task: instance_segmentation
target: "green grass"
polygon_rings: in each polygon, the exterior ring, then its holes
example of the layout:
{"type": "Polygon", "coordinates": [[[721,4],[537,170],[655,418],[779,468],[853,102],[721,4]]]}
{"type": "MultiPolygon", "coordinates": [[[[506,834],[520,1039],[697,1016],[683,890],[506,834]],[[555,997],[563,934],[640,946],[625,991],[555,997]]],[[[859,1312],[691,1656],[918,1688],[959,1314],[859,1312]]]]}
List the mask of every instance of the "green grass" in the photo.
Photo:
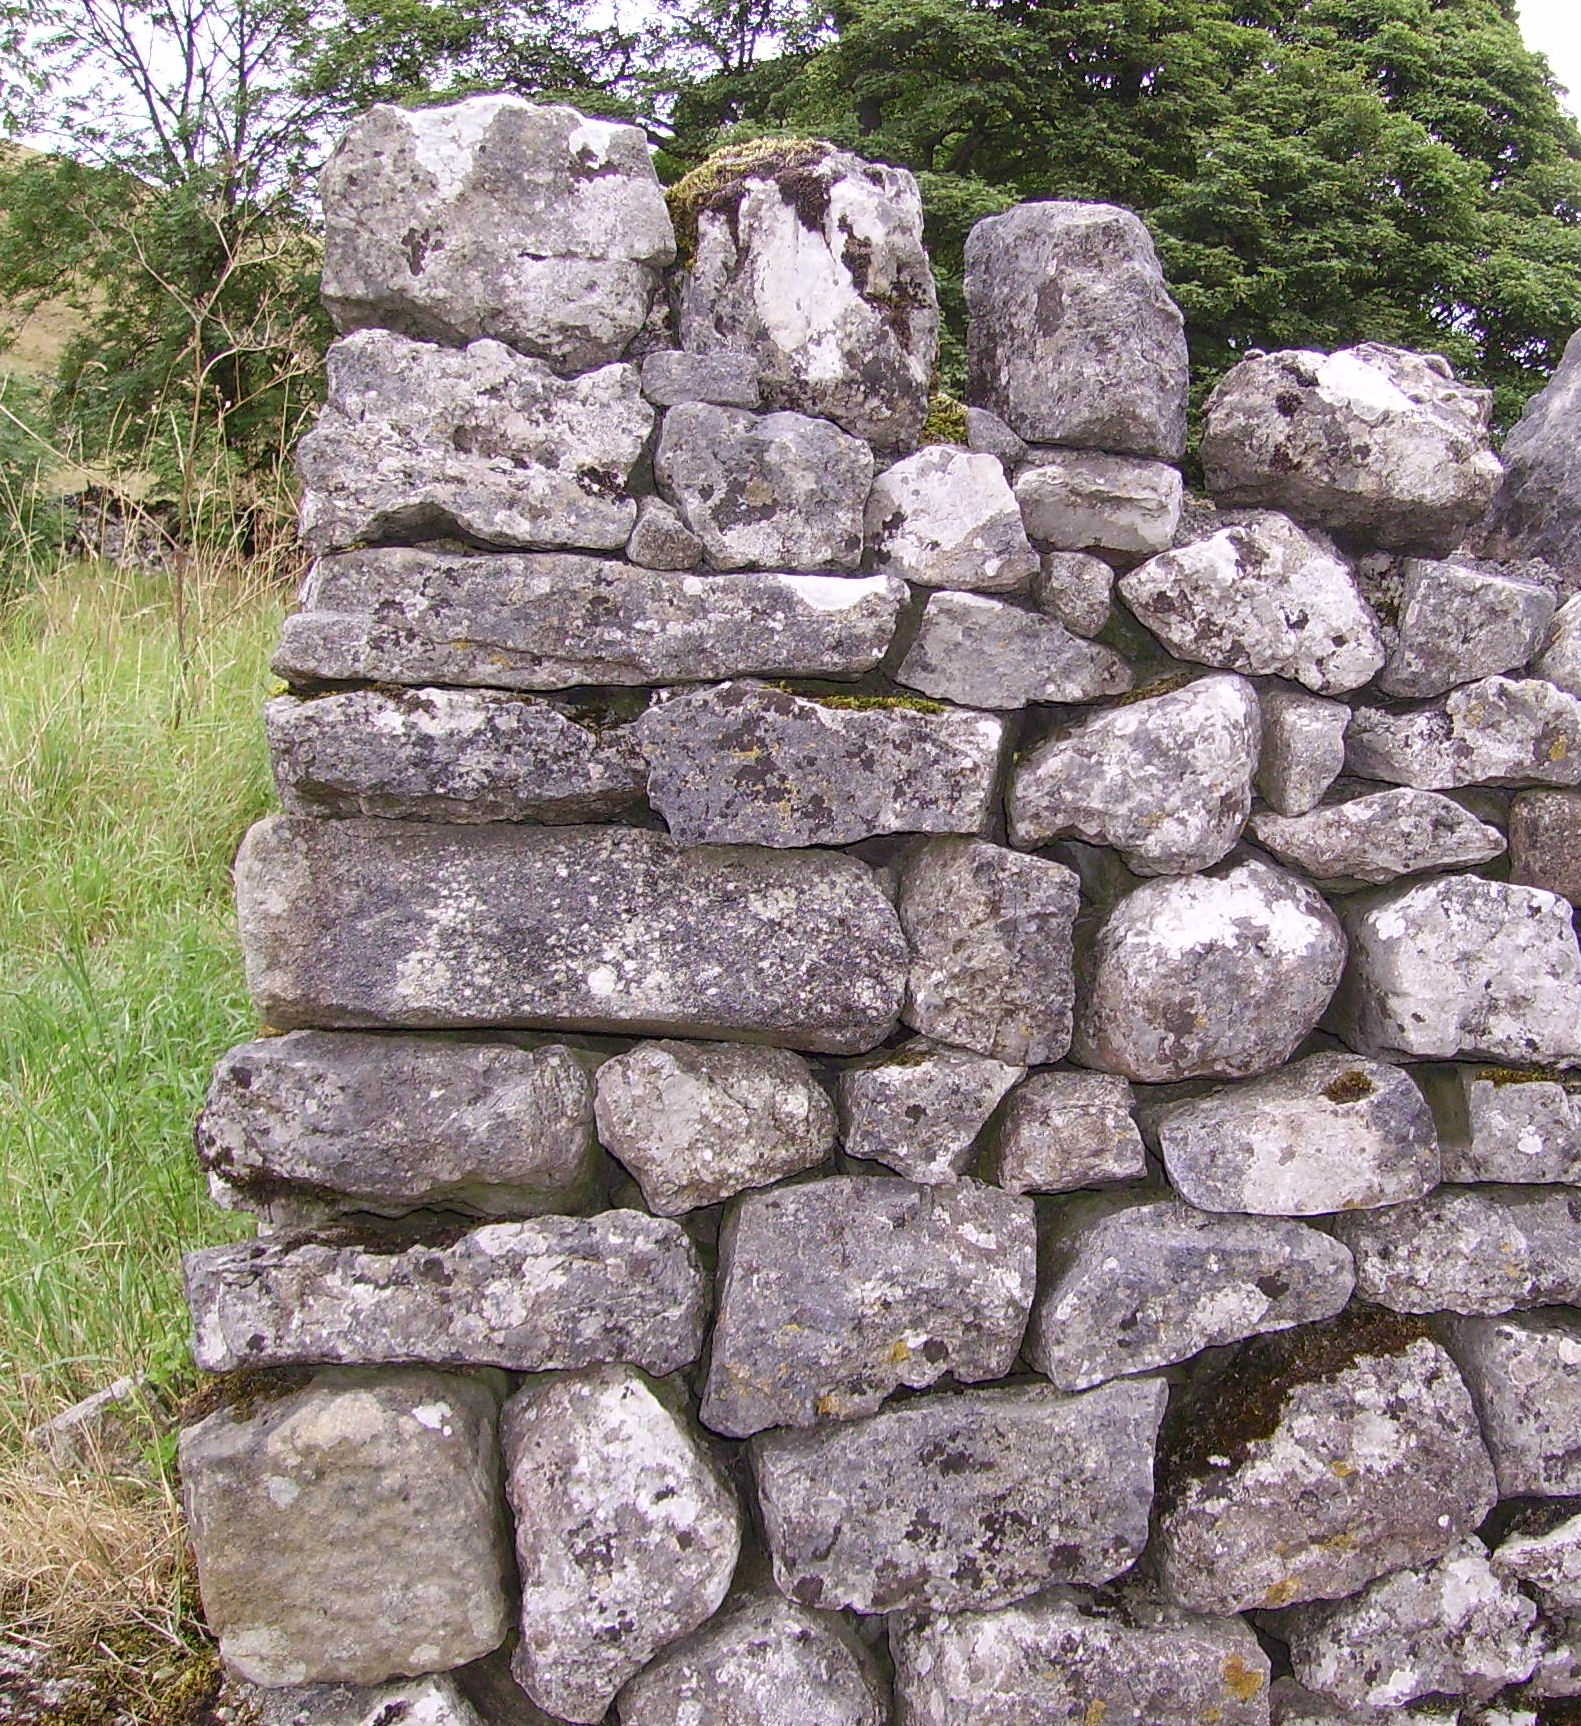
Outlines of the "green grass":
{"type": "Polygon", "coordinates": [[[165,577],[132,578],[78,564],[0,615],[0,1438],[29,1412],[60,1405],[128,1371],[177,1385],[187,1369],[178,1259],[186,1247],[243,1233],[246,1225],[210,1207],[191,1151],[191,1124],[216,1055],[254,1030],[232,926],[228,871],[238,840],[272,800],[259,711],[283,606],[278,593],[247,591],[233,577],[198,591],[181,652],[165,577]]]}

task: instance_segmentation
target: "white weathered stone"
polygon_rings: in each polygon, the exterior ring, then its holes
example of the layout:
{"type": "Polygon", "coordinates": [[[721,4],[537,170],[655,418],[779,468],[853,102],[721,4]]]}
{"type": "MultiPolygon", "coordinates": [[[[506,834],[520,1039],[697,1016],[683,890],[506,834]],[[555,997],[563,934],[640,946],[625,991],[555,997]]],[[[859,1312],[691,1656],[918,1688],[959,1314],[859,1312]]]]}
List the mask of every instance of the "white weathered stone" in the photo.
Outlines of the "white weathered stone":
{"type": "Polygon", "coordinates": [[[1134,1096],[1130,1083],[1116,1074],[1052,1070],[1033,1073],[1010,1093],[996,1137],[984,1156],[983,1175],[1011,1192],[1059,1192],[1142,1179],[1147,1169],[1145,1145],[1131,1112],[1134,1096]]]}
{"type": "Polygon", "coordinates": [[[1258,689],[1263,732],[1256,787],[1276,813],[1296,817],[1315,807],[1344,766],[1345,736],[1352,712],[1348,705],[1278,685],[1266,685],[1258,689]]]}
{"type": "Polygon", "coordinates": [[[878,1162],[913,1181],[933,1185],[953,1181],[971,1165],[983,1129],[1009,1090],[1025,1075],[1025,1068],[961,1050],[934,1045],[920,1039],[841,1072],[837,1094],[844,1147],[851,1157],[878,1162]]]}
{"type": "Polygon", "coordinates": [[[1433,792],[1403,787],[1361,796],[1291,817],[1259,812],[1251,816],[1247,829],[1253,838],[1280,859],[1321,880],[1384,883],[1405,875],[1487,862],[1506,850],[1504,835],[1449,798],[1433,792]]]}
{"type": "Polygon", "coordinates": [[[1101,551],[1129,559],[1152,556],[1171,545],[1181,518],[1184,492],[1180,471],[1165,463],[1090,451],[1056,449],[1032,452],[1016,474],[1014,493],[1029,538],[1057,552],[1101,551]]]}
{"type": "Polygon", "coordinates": [[[1581,1084],[1548,1072],[1498,1067],[1464,1066],[1428,1080],[1428,1094],[1441,1096],[1444,1179],[1455,1182],[1544,1183],[1554,1182],[1581,1185],[1581,1084]]]}
{"type": "Polygon", "coordinates": [[[928,587],[990,592],[1023,590],[1038,567],[1038,559],[1028,540],[1018,505],[997,459],[946,445],[932,445],[894,464],[876,477],[866,505],[865,530],[875,570],[928,587]]]}
{"type": "Polygon", "coordinates": [[[1555,595],[1541,584],[1509,575],[1495,567],[1459,561],[1439,562],[1410,558],[1403,568],[1401,597],[1387,664],[1376,681],[1380,691],[1400,697],[1432,697],[1484,676],[1512,671],[1530,663],[1541,647],[1555,611],[1555,595]]]}
{"type": "Polygon", "coordinates": [[[1503,1316],[1456,1317],[1444,1321],[1447,1344],[1472,1393],[1503,1497],[1581,1495],[1581,1318],[1571,1309],[1553,1308],[1503,1316]]]}
{"type": "Polygon", "coordinates": [[[1581,441],[1575,429],[1581,393],[1581,331],[1567,345],[1560,364],[1545,387],[1528,401],[1521,417],[1504,442],[1504,483],[1492,507],[1488,545],[1490,555],[1508,558],[1542,558],[1559,574],[1566,596],[1581,588],[1581,519],[1574,502],[1581,485],[1581,441]]]}
{"type": "Polygon", "coordinates": [[[1567,600],[1555,614],[1541,654],[1534,667],[1535,673],[1570,694],[1581,696],[1581,593],[1567,600]]]}
{"type": "Polygon", "coordinates": [[[1553,785],[1581,784],[1581,700],[1540,679],[1515,679],[1493,676],[1459,687],[1431,706],[1400,711],[1363,706],[1355,709],[1345,738],[1348,770],[1363,777],[1429,789],[1446,789],[1475,784],[1534,782],[1553,785]]]}
{"type": "Polygon", "coordinates": [[[1033,580],[1032,599],[1040,611],[1055,618],[1074,634],[1086,637],[1096,636],[1104,627],[1111,613],[1114,573],[1111,566],[1098,557],[1086,553],[1053,551],[1042,555],[1038,574],[1033,580]]]}
{"type": "Polygon", "coordinates": [[[1554,1506],[1558,1521],[1545,1517],[1534,1527],[1516,1526],[1495,1548],[1491,1561],[1496,1574],[1533,1587],[1546,1609],[1563,1614],[1581,1610],[1581,1514],[1563,1515],[1562,1507],[1554,1506]]]}

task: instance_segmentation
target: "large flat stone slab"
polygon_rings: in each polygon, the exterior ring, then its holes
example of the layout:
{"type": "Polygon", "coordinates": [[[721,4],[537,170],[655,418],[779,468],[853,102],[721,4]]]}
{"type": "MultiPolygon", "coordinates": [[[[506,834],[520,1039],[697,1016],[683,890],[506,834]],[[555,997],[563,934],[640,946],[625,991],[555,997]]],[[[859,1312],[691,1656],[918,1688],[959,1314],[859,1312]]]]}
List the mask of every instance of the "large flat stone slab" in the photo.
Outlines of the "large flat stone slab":
{"type": "Polygon", "coordinates": [[[518,1025],[718,1038],[843,1053],[861,1053],[887,1036],[898,1016],[909,955],[893,909],[864,865],[846,857],[741,848],[683,848],[659,833],[613,828],[464,828],[272,817],[251,829],[237,863],[238,910],[253,995],[264,1020],[278,1028],[518,1025]]]}
{"type": "Polygon", "coordinates": [[[1403,875],[1485,863],[1505,850],[1505,836],[1451,799],[1434,792],[1402,788],[1371,793],[1289,817],[1266,812],[1255,813],[1247,826],[1253,838],[1280,859],[1321,880],[1384,883],[1403,875]]]}
{"type": "Polygon", "coordinates": [[[1581,784],[1581,700],[1540,678],[1514,678],[1494,675],[1463,685],[1432,704],[1403,709],[1357,706],[1346,734],[1346,766],[1358,776],[1425,789],[1448,789],[1477,784],[1536,784],[1566,786],[1581,784]]]}

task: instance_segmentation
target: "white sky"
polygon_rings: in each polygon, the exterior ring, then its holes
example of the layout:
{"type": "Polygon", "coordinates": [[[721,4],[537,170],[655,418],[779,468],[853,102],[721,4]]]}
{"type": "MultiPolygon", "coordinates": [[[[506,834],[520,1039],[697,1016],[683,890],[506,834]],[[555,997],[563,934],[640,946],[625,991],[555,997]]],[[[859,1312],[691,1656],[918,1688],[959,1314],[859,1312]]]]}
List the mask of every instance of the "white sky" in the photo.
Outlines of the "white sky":
{"type": "Polygon", "coordinates": [[[1568,104],[1573,113],[1581,114],[1581,0],[1519,0],[1519,12],[1524,36],[1529,46],[1547,56],[1557,80],[1571,91],[1568,104]]]}

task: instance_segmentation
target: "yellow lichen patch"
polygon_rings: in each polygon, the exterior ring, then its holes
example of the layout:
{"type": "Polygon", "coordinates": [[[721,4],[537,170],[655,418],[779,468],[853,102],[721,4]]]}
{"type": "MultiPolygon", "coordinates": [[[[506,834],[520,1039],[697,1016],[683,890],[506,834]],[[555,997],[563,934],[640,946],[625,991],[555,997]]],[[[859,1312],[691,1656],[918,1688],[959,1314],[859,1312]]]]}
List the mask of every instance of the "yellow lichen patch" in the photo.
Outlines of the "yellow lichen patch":
{"type": "Polygon", "coordinates": [[[1228,1659],[1224,1668],[1224,1685],[1239,1702],[1251,1701],[1263,1689],[1264,1679],[1262,1674],[1247,1665],[1241,1655],[1235,1654],[1228,1659]]]}
{"type": "Polygon", "coordinates": [[[1354,1464],[1338,1459],[1330,1464],[1331,1472],[1341,1479],[1348,1479],[1352,1477],[1358,1472],[1354,1464]]]}
{"type": "Polygon", "coordinates": [[[895,1342],[888,1352],[887,1359],[890,1364],[902,1364],[910,1359],[913,1351],[905,1339],[901,1338],[895,1342]]]}
{"type": "Polygon", "coordinates": [[[741,187],[748,178],[773,178],[782,173],[803,167],[830,151],[832,146],[823,141],[797,137],[765,137],[727,145],[711,155],[665,192],[675,231],[678,263],[689,265],[695,256],[699,213],[717,199],[741,187]]]}
{"type": "Polygon", "coordinates": [[[1299,1594],[1299,1584],[1292,1578],[1286,1578],[1270,1587],[1260,1605],[1265,1609],[1276,1609],[1290,1604],[1299,1594]]]}
{"type": "Polygon", "coordinates": [[[831,1393],[822,1395],[817,1399],[816,1406],[817,1413],[822,1416],[837,1417],[841,1414],[842,1408],[841,1399],[836,1395],[831,1393]]]}
{"type": "Polygon", "coordinates": [[[1569,754],[1570,744],[1568,737],[1560,734],[1550,746],[1547,752],[1548,760],[1555,763],[1565,760],[1569,754]]]}
{"type": "Polygon", "coordinates": [[[1211,1704],[1198,1718],[1199,1726],[1218,1726],[1224,1717],[1222,1708],[1211,1704]]]}
{"type": "Polygon", "coordinates": [[[1096,1698],[1088,1703],[1083,1715],[1083,1726],[1099,1726],[1108,1711],[1108,1705],[1106,1701],[1096,1698]]]}

